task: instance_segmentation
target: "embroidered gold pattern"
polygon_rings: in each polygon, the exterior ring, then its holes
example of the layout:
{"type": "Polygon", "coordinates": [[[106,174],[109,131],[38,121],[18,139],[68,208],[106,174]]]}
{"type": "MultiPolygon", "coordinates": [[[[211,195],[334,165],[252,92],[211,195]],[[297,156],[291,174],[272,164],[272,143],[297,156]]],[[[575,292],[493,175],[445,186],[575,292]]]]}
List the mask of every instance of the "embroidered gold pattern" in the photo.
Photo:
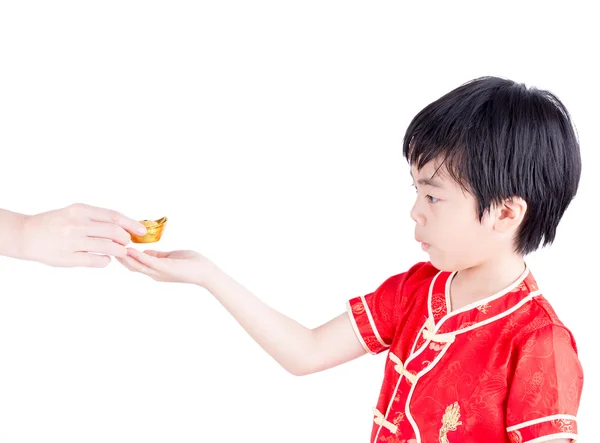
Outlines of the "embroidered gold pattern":
{"type": "Polygon", "coordinates": [[[566,419],[562,418],[564,419],[559,419],[553,420],[553,425],[563,433],[570,433],[574,432],[574,426],[575,422],[570,419],[566,419]]]}
{"type": "Polygon", "coordinates": [[[488,309],[490,308],[490,304],[488,303],[484,303],[484,304],[477,307],[478,310],[484,314],[486,314],[488,309]]]}
{"type": "Polygon", "coordinates": [[[405,416],[403,412],[399,411],[397,413],[396,411],[396,416],[392,421],[393,424],[397,426],[398,425],[399,425],[401,421],[403,421],[405,416]]]}
{"type": "Polygon", "coordinates": [[[361,302],[352,306],[352,312],[356,315],[360,315],[364,313],[366,311],[362,302],[361,302]]]}
{"type": "Polygon", "coordinates": [[[521,434],[519,430],[514,430],[508,433],[508,435],[509,439],[511,443],[523,443],[522,435],[521,434]]]}
{"type": "Polygon", "coordinates": [[[442,421],[442,426],[439,432],[439,443],[449,443],[449,441],[446,434],[450,431],[456,431],[457,427],[463,423],[459,421],[460,417],[460,407],[457,402],[455,402],[447,407],[441,421],[442,421]]]}

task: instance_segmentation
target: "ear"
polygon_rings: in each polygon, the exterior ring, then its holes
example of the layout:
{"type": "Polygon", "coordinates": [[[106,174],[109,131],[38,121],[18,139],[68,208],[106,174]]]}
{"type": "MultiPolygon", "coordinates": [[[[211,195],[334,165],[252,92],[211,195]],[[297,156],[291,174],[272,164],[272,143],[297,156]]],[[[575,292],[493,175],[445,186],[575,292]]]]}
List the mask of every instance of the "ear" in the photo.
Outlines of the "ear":
{"type": "Polygon", "coordinates": [[[495,216],[494,229],[500,232],[508,233],[516,230],[524,219],[527,209],[527,204],[521,197],[515,197],[505,200],[504,202],[496,207],[495,216]]]}

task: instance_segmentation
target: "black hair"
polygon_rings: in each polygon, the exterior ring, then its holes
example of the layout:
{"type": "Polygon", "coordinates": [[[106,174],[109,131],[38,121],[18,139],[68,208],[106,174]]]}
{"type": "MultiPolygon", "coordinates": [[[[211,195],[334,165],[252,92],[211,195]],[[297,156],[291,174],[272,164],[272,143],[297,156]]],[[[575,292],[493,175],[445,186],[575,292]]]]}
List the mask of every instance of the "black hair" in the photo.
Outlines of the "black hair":
{"type": "Polygon", "coordinates": [[[581,174],[581,161],[578,138],[570,116],[562,102],[551,92],[497,77],[482,77],[463,84],[427,106],[416,115],[408,127],[403,141],[403,154],[409,163],[419,169],[432,160],[438,161],[459,184],[476,198],[479,221],[493,204],[500,204],[514,197],[521,197],[527,204],[527,210],[515,240],[515,250],[524,255],[553,242],[557,227],[565,211],[576,194],[581,174]]]}

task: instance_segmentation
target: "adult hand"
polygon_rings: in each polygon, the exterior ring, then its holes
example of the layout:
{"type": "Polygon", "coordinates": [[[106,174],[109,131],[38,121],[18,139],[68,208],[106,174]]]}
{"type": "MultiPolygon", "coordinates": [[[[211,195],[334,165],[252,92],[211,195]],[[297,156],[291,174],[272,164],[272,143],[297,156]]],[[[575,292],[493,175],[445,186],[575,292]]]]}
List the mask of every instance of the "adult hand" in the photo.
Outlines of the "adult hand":
{"type": "Polygon", "coordinates": [[[21,234],[23,258],[39,262],[56,267],[95,267],[99,268],[107,266],[111,260],[110,256],[123,257],[127,255],[126,246],[131,240],[130,232],[139,235],[146,234],[146,228],[142,224],[115,211],[107,209],[84,204],[74,204],[63,208],[25,217],[21,234]]]}

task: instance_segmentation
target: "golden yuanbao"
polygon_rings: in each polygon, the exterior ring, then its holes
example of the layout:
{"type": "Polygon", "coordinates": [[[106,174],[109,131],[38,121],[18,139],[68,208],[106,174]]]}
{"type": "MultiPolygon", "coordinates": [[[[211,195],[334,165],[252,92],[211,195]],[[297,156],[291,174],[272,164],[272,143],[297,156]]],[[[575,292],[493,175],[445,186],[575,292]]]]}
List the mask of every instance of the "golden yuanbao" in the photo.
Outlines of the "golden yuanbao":
{"type": "Polygon", "coordinates": [[[167,222],[167,217],[164,217],[157,220],[144,220],[140,221],[147,229],[147,233],[142,236],[132,234],[131,238],[134,243],[151,243],[158,242],[161,237],[167,222]]]}

